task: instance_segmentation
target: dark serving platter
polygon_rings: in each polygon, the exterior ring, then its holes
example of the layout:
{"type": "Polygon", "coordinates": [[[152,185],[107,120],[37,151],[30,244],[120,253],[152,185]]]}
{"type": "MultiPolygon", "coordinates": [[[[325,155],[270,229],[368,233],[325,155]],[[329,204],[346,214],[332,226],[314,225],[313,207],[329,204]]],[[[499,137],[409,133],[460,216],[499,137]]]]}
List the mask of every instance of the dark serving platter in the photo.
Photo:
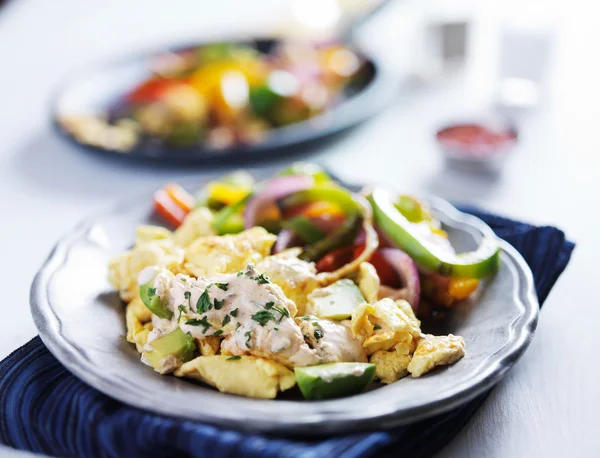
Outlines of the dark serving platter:
{"type": "MultiPolygon", "coordinates": [[[[128,159],[158,161],[165,163],[197,163],[236,159],[249,160],[270,155],[285,155],[290,147],[309,144],[345,130],[375,115],[390,101],[399,82],[376,59],[367,56],[354,45],[344,44],[365,61],[360,79],[344,88],[344,100],[322,113],[307,120],[272,129],[266,139],[254,144],[239,144],[221,149],[211,148],[201,144],[190,147],[176,147],[155,139],[144,139],[126,152],[86,144],[75,138],[58,120],[65,117],[109,112],[122,95],[151,74],[148,63],[151,58],[169,51],[179,51],[208,44],[199,42],[146,52],[113,61],[80,71],[65,80],[52,101],[51,115],[53,125],[62,137],[88,150],[128,159]]],[[[231,43],[250,45],[260,51],[267,53],[279,43],[278,39],[267,38],[247,40],[230,40],[231,43]]]]}

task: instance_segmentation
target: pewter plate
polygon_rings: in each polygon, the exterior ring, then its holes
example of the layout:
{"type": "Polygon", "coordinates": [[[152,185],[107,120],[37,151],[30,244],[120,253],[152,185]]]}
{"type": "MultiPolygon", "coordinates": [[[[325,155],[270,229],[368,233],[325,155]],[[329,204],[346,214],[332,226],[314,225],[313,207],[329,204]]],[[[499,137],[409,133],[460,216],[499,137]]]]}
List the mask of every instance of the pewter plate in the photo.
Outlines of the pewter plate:
{"type": "MultiPolygon", "coordinates": [[[[292,434],[325,434],[387,427],[412,422],[452,409],[490,388],[501,379],[530,343],[537,321],[538,305],[531,272],[521,256],[508,243],[502,242],[501,268],[497,274],[480,287],[475,297],[455,307],[451,315],[435,329],[424,327],[424,331],[459,334],[465,338],[468,354],[454,365],[436,370],[419,379],[406,378],[387,386],[372,385],[366,392],[352,397],[325,401],[303,401],[298,393],[285,394],[278,400],[257,400],[221,393],[207,386],[168,376],[161,376],[142,364],[134,347],[125,340],[124,306],[107,281],[107,264],[111,257],[125,250],[131,245],[135,226],[151,222],[150,194],[86,220],[63,238],[56,246],[34,280],[31,293],[31,310],[41,337],[47,347],[72,373],[102,392],[127,404],[166,415],[182,417],[245,430],[292,434]]],[[[437,216],[441,219],[459,251],[472,249],[480,238],[491,230],[478,219],[460,212],[445,201],[433,199],[431,203],[437,216]]]]}

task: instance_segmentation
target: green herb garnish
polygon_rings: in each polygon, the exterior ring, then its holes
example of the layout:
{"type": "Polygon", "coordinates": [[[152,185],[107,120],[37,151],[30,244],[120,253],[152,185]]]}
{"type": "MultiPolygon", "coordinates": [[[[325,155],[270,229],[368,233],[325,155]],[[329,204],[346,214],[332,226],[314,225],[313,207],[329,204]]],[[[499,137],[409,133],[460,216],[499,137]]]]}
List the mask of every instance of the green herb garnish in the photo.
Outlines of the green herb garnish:
{"type": "Polygon", "coordinates": [[[232,356],[226,359],[227,361],[231,361],[240,360],[241,358],[241,356],[232,356]]]}
{"type": "Polygon", "coordinates": [[[252,335],[252,331],[249,331],[244,334],[247,338],[246,343],[247,348],[251,348],[250,342],[251,340],[252,335]]]}
{"type": "Polygon", "coordinates": [[[243,275],[243,271],[239,271],[237,274],[238,277],[241,277],[243,275]]]}
{"type": "Polygon", "coordinates": [[[225,299],[220,300],[220,301],[215,298],[214,301],[214,307],[216,310],[220,310],[223,306],[225,302],[225,299]]]}
{"type": "Polygon", "coordinates": [[[195,319],[188,319],[185,324],[193,326],[204,326],[202,331],[203,335],[208,329],[211,326],[207,319],[206,315],[205,317],[204,316],[201,320],[195,319]]]}
{"type": "Polygon", "coordinates": [[[184,305],[182,304],[181,303],[178,307],[178,309],[180,313],[180,315],[186,313],[186,310],[184,305]]]}
{"type": "Polygon", "coordinates": [[[230,312],[230,315],[233,317],[237,317],[238,309],[237,307],[235,310],[234,308],[234,310],[230,312]]]}
{"type": "Polygon", "coordinates": [[[212,335],[215,336],[219,336],[223,334],[223,330],[222,329],[217,331],[212,335]]]}
{"type": "Polygon", "coordinates": [[[206,288],[199,298],[196,304],[196,309],[198,313],[205,313],[210,309],[211,303],[210,298],[208,292],[208,287],[209,289],[208,285],[206,288]]]}
{"type": "Polygon", "coordinates": [[[320,340],[324,335],[322,329],[318,328],[314,330],[314,337],[316,340],[320,340]]]}
{"type": "Polygon", "coordinates": [[[274,321],[274,315],[270,312],[266,310],[260,310],[250,317],[255,321],[258,322],[261,326],[265,326],[268,321],[273,319],[274,321]]]}
{"type": "Polygon", "coordinates": [[[230,322],[231,321],[231,317],[228,315],[226,315],[223,320],[222,322],[222,326],[224,326],[230,322]]]}
{"type": "Polygon", "coordinates": [[[376,324],[373,326],[374,330],[379,330],[383,328],[378,324],[376,324]]]}
{"type": "Polygon", "coordinates": [[[267,277],[264,273],[254,278],[257,282],[259,284],[265,284],[270,283],[270,280],[268,276],[267,277]]]}
{"type": "Polygon", "coordinates": [[[216,286],[222,290],[225,291],[229,290],[228,289],[228,283],[215,283],[215,287],[216,286]]]}
{"type": "Polygon", "coordinates": [[[152,297],[156,295],[156,288],[149,288],[148,291],[148,297],[152,297]]]}
{"type": "Polygon", "coordinates": [[[236,325],[236,330],[240,328],[241,327],[241,323],[239,321],[236,325]]]}
{"type": "Polygon", "coordinates": [[[274,307],[274,302],[272,301],[265,303],[265,309],[270,309],[274,307]]]}

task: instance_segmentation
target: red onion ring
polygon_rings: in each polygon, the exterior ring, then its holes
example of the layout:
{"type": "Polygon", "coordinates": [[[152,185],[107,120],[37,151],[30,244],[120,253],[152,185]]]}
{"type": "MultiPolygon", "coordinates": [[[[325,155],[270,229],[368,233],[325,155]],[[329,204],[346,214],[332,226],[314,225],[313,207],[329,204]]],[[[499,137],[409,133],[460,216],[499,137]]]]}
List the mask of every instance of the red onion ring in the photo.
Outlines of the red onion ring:
{"type": "Polygon", "coordinates": [[[283,228],[279,233],[276,241],[273,247],[273,254],[277,254],[286,249],[294,246],[295,235],[293,231],[289,229],[283,228]]]}
{"type": "Polygon", "coordinates": [[[272,205],[278,200],[290,194],[310,188],[314,186],[314,179],[309,176],[284,176],[282,177],[277,177],[269,181],[260,192],[250,199],[244,211],[244,216],[245,228],[249,229],[255,226],[260,215],[260,212],[272,205]]]}
{"type": "Polygon", "coordinates": [[[418,310],[420,295],[420,283],[418,271],[414,262],[411,257],[401,250],[394,248],[382,248],[379,251],[382,256],[399,275],[408,291],[407,299],[415,312],[418,310]]]}

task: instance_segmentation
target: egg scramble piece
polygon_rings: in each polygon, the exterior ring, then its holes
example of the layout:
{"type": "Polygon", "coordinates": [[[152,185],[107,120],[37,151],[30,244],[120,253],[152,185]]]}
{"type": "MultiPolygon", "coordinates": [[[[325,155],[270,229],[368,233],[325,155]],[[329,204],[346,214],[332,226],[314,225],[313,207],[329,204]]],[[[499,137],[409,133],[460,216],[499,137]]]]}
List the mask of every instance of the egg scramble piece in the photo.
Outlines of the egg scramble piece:
{"type": "Polygon", "coordinates": [[[256,398],[273,398],[296,384],[293,368],[339,362],[370,362],[376,365],[375,377],[383,383],[392,383],[409,374],[419,377],[439,365],[452,364],[465,355],[463,338],[451,335],[438,337],[421,333],[420,324],[408,302],[384,297],[376,270],[370,263],[362,262],[341,281],[333,275],[319,277],[314,263],[299,259],[301,249],[293,248],[275,255],[270,255],[276,237],[259,226],[234,235],[216,236],[212,228],[212,213],[201,208],[190,213],[182,225],[174,232],[156,226],[139,226],[133,248],[110,261],[108,278],[126,304],[127,340],[140,351],[142,361],[161,373],[199,380],[224,392],[256,398]],[[156,348],[177,335],[188,343],[171,354],[157,353],[156,348]],[[140,285],[146,285],[151,296],[162,307],[161,314],[147,308],[140,295],[140,285]]]}

